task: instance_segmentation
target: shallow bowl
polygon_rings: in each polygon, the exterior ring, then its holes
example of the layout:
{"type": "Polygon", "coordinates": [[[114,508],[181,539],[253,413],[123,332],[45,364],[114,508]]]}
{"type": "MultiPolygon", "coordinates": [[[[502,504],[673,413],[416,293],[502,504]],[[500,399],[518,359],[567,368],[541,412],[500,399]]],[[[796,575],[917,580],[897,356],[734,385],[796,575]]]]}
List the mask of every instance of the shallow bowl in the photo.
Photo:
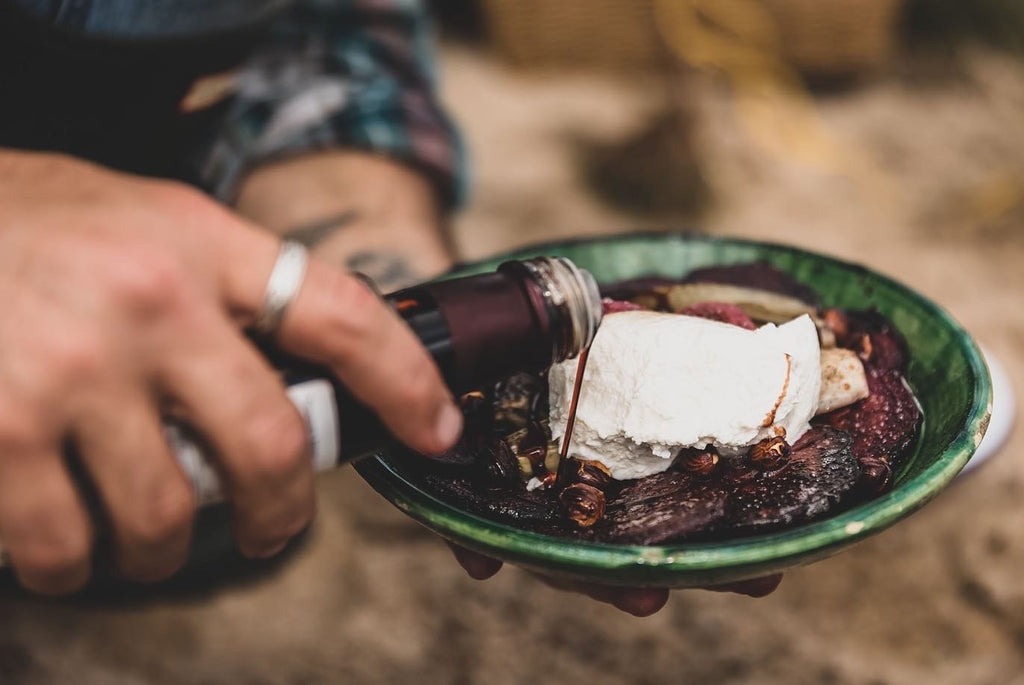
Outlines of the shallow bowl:
{"type": "Polygon", "coordinates": [[[554,243],[516,251],[455,269],[447,278],[494,270],[502,261],[542,255],[562,255],[591,272],[600,283],[650,275],[680,277],[694,268],[766,260],[818,291],[824,305],[854,309],[875,308],[888,317],[907,339],[911,356],[907,377],[922,405],[925,418],[921,432],[895,477],[892,489],[884,495],[824,519],[777,532],[718,542],[686,543],[645,547],[581,542],[529,532],[473,515],[431,494],[385,450],[356,464],[359,472],[380,494],[409,516],[440,535],[470,549],[545,574],[586,581],[627,586],[691,587],[729,582],[777,572],[825,558],[904,519],[939,494],[967,463],[984,434],[991,413],[991,382],[985,362],[974,340],[947,312],[910,288],[864,267],[819,254],[780,245],[685,234],[634,235],[554,243]]]}

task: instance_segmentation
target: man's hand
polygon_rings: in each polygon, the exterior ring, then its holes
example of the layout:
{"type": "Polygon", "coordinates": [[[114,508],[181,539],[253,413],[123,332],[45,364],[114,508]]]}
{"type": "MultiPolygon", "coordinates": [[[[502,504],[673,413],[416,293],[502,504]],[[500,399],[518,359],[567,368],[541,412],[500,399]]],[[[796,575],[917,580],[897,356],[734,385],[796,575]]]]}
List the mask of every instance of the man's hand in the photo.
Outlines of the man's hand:
{"type": "MultiPolygon", "coordinates": [[[[582,594],[603,603],[609,604],[626,613],[639,617],[647,617],[661,610],[668,601],[670,590],[662,588],[619,587],[577,582],[537,575],[540,581],[558,590],[582,594]]],[[[469,576],[477,580],[484,580],[493,576],[503,567],[502,562],[476,553],[455,545],[448,543],[456,559],[469,576]]],[[[750,580],[703,588],[712,591],[734,593],[756,598],[770,595],[781,584],[782,574],[778,574],[750,580]]]]}
{"type": "MultiPolygon", "coordinates": [[[[241,333],[262,307],[265,286],[279,249],[278,238],[247,223],[194,190],[175,184],[123,176],[63,157],[0,151],[0,488],[0,537],[24,586],[45,593],[65,593],[79,588],[88,578],[95,529],[79,482],[70,474],[66,448],[71,446],[101,510],[118,568],[128,579],[155,580],[171,574],[186,558],[193,513],[193,491],[164,442],[160,418],[171,414],[197,429],[211,448],[233,510],[237,544],[247,556],[270,556],[309,523],[315,508],[304,426],[274,372],[241,333]]],[[[314,259],[301,290],[285,317],[277,340],[285,350],[329,366],[358,398],[376,410],[394,434],[417,450],[432,453],[448,449],[461,431],[461,418],[430,359],[407,328],[356,279],[314,259]]]]}

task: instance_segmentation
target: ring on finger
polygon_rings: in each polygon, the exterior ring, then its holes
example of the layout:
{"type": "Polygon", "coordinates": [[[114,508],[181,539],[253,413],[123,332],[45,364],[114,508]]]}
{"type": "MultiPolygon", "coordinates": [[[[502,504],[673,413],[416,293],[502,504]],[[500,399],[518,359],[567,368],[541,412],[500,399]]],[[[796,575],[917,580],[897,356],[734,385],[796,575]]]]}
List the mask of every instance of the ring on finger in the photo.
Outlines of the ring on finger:
{"type": "Polygon", "coordinates": [[[286,312],[298,293],[305,278],[309,260],[308,250],[302,244],[292,241],[286,241],[282,244],[267,284],[262,307],[257,315],[253,328],[256,333],[270,337],[277,333],[286,312]]]}

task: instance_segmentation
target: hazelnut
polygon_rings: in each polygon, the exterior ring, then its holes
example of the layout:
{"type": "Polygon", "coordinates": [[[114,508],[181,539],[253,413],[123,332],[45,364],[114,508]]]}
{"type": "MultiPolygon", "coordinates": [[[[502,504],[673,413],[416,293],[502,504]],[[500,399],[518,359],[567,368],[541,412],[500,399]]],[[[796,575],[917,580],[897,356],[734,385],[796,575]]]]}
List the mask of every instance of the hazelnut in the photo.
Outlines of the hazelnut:
{"type": "Polygon", "coordinates": [[[604,493],[595,487],[582,483],[576,483],[564,489],[559,496],[559,500],[566,515],[581,528],[589,528],[598,522],[604,515],[606,502],[604,493]]]}
{"type": "Polygon", "coordinates": [[[762,471],[767,471],[779,468],[785,464],[788,458],[790,449],[784,438],[780,437],[773,437],[764,439],[752,447],[748,457],[752,466],[762,471]]]}
{"type": "Polygon", "coordinates": [[[705,450],[684,455],[682,459],[682,466],[685,471],[701,476],[707,477],[713,473],[719,463],[720,457],[713,449],[705,449],[705,450]]]}
{"type": "Polygon", "coordinates": [[[490,447],[487,455],[481,455],[482,459],[478,463],[482,468],[482,474],[486,481],[496,486],[506,484],[511,485],[521,483],[520,465],[511,448],[503,440],[497,439],[490,447]]]}
{"type": "Polygon", "coordinates": [[[574,458],[567,458],[565,467],[560,476],[566,484],[574,484],[579,483],[591,486],[603,492],[609,485],[611,481],[610,471],[601,462],[589,460],[582,460],[574,458]]]}
{"type": "Polygon", "coordinates": [[[517,457],[527,459],[531,465],[532,475],[543,480],[548,473],[546,466],[548,447],[547,437],[540,423],[530,421],[516,444],[515,451],[517,457]]]}
{"type": "Polygon", "coordinates": [[[889,483],[891,476],[891,468],[886,457],[862,457],[858,461],[861,472],[860,481],[861,485],[870,492],[876,494],[882,492],[889,483]]]}

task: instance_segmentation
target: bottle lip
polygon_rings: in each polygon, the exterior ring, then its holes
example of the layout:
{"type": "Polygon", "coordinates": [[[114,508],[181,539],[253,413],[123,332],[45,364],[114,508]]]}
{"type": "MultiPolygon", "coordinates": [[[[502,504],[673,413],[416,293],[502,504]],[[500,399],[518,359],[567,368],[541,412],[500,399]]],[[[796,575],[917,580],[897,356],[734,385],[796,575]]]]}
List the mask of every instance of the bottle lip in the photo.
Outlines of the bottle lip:
{"type": "Polygon", "coordinates": [[[575,292],[566,300],[571,312],[571,319],[573,323],[576,343],[576,349],[570,354],[570,358],[575,356],[591,345],[602,320],[603,316],[602,298],[596,280],[588,271],[579,267],[569,259],[562,257],[557,257],[555,263],[565,268],[565,287],[575,292]]]}
{"type": "Polygon", "coordinates": [[[603,316],[602,298],[596,281],[591,274],[564,257],[539,257],[523,261],[522,264],[540,288],[541,294],[551,315],[553,336],[552,363],[576,357],[592,343],[603,316]]]}

